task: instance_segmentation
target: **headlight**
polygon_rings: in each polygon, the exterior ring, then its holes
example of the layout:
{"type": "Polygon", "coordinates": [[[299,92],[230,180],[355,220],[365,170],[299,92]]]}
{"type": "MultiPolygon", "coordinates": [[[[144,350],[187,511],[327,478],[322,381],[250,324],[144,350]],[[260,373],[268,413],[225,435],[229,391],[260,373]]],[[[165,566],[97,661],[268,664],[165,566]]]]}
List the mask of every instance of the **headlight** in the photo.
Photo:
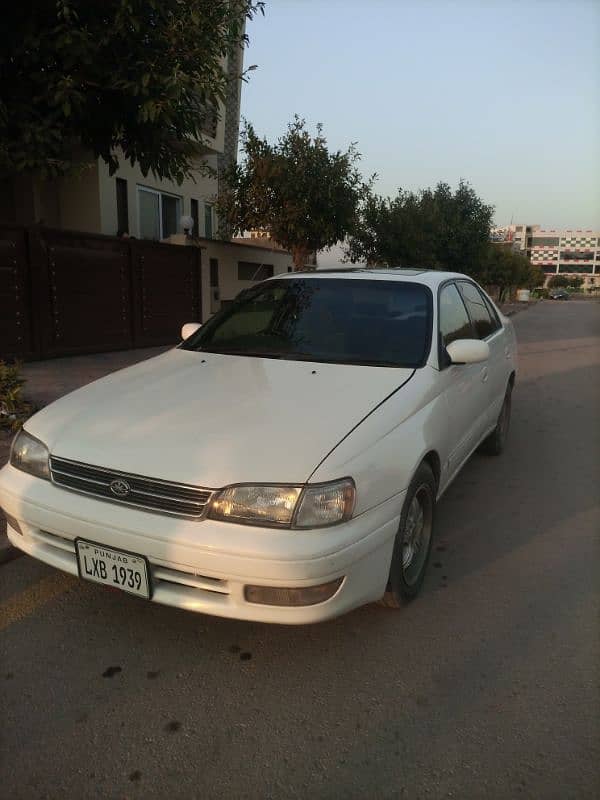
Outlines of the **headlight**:
{"type": "Polygon", "coordinates": [[[327,526],[346,521],[351,518],[355,501],[355,485],[351,479],[347,478],[339,481],[306,487],[302,495],[294,522],[294,527],[301,528],[313,528],[327,526]]]}
{"type": "Polygon", "coordinates": [[[308,485],[304,488],[299,486],[245,485],[228,487],[219,493],[212,503],[209,518],[228,521],[244,524],[300,528],[324,527],[348,520],[352,515],[355,498],[354,482],[349,478],[325,484],[308,485]]]}
{"type": "Polygon", "coordinates": [[[49,459],[49,453],[47,447],[40,441],[22,429],[15,438],[12,445],[10,459],[10,464],[18,469],[41,478],[50,480],[49,459]]]}
{"type": "Polygon", "coordinates": [[[295,507],[302,487],[289,487],[266,485],[241,485],[225,488],[217,497],[212,504],[209,516],[214,519],[227,520],[244,524],[290,526],[295,507]]]}

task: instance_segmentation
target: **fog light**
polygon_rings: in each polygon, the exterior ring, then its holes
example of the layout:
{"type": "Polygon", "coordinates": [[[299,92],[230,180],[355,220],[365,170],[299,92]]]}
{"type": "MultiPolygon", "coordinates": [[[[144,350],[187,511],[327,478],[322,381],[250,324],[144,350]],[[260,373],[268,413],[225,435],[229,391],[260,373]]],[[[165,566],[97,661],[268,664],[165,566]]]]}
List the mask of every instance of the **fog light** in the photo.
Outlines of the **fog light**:
{"type": "Polygon", "coordinates": [[[13,517],[4,511],[4,516],[5,516],[9,526],[17,533],[23,536],[23,533],[17,520],[13,517]]]}
{"type": "Polygon", "coordinates": [[[278,606],[306,606],[321,603],[331,598],[336,592],[343,582],[343,577],[328,583],[306,587],[299,587],[287,588],[267,586],[248,585],[244,586],[244,595],[247,602],[259,604],[278,606]]]}

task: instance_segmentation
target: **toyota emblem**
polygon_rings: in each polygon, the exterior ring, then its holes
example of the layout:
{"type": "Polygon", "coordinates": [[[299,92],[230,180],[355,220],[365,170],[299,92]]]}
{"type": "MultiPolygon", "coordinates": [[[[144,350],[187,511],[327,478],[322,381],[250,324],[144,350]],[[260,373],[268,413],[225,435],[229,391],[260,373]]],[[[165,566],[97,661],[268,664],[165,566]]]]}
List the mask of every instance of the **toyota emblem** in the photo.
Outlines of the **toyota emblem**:
{"type": "Polygon", "coordinates": [[[121,498],[125,498],[130,494],[131,488],[128,482],[122,479],[114,479],[110,484],[110,490],[116,497],[121,498]]]}

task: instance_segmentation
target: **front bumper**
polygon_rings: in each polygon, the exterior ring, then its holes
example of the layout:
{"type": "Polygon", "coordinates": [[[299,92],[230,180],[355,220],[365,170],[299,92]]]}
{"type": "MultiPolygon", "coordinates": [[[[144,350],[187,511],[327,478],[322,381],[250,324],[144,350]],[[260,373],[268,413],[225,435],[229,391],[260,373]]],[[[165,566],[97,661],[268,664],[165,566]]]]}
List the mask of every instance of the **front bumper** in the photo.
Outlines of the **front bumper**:
{"type": "Polygon", "coordinates": [[[189,521],[110,503],[63,489],[6,465],[0,472],[0,504],[19,524],[21,534],[9,526],[8,535],[12,544],[35,558],[74,575],[78,574],[73,540],[78,537],[146,556],[150,563],[154,601],[188,610],[226,617],[268,622],[294,624],[317,622],[333,617],[381,597],[385,589],[404,492],[342,525],[313,531],[276,530],[207,520],[189,521]],[[315,605],[295,607],[263,605],[247,602],[244,596],[244,586],[304,587],[327,583],[342,577],[344,582],[330,600],[315,605]]]}

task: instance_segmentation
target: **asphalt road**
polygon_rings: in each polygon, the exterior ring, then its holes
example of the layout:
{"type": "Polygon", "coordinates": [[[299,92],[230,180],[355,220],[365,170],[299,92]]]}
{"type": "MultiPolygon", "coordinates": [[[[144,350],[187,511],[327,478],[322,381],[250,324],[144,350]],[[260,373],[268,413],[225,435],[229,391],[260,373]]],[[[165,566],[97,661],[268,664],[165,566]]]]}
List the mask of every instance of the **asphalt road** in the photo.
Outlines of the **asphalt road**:
{"type": "Polygon", "coordinates": [[[0,567],[1,736],[2,796],[13,798],[366,798],[593,798],[600,796],[599,480],[600,476],[600,303],[542,303],[514,318],[520,341],[521,372],[514,395],[512,431],[508,450],[498,459],[475,455],[440,503],[434,554],[422,596],[401,613],[371,606],[319,626],[296,628],[243,623],[180,612],[76,581],[24,556],[0,567]]]}

